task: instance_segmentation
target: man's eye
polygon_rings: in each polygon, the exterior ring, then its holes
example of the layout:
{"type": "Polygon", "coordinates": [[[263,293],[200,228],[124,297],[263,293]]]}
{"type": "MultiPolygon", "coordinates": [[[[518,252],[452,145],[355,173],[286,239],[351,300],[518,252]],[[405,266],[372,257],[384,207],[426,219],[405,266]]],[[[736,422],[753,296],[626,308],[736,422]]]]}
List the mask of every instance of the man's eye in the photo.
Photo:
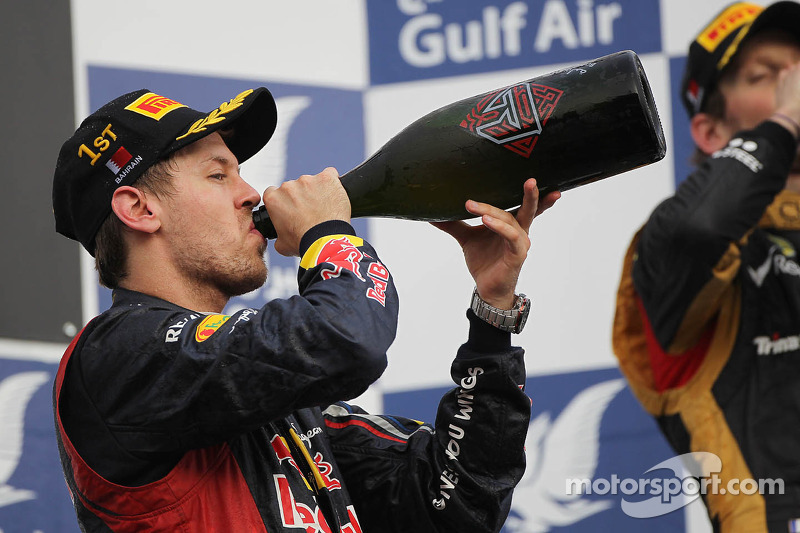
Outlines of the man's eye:
{"type": "Polygon", "coordinates": [[[211,179],[220,180],[220,181],[224,179],[225,178],[225,174],[220,173],[216,173],[209,176],[211,179]]]}
{"type": "Polygon", "coordinates": [[[769,69],[770,70],[761,69],[749,73],[746,78],[749,83],[753,84],[765,82],[773,80],[777,78],[778,72],[777,70],[769,69]]]}

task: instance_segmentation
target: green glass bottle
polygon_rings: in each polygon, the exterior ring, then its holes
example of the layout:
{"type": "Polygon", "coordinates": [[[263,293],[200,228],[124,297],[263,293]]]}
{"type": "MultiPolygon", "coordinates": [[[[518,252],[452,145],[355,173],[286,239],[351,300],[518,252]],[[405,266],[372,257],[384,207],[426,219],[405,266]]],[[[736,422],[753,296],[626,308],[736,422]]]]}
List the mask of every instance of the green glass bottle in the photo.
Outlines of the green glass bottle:
{"type": "MultiPolygon", "coordinates": [[[[666,143],[650,87],[638,56],[633,51],[621,51],[578,66],[561,70],[453,103],[432,112],[414,122],[391,139],[362,164],[340,177],[351,203],[353,217],[385,217],[429,221],[466,219],[474,217],[463,208],[467,198],[488,203],[504,209],[514,208],[522,202],[522,182],[531,177],[536,177],[542,196],[553,190],[563,191],[661,160],[666,153],[666,143]]],[[[253,213],[256,227],[266,238],[275,238],[275,230],[262,206],[253,213]]]]}

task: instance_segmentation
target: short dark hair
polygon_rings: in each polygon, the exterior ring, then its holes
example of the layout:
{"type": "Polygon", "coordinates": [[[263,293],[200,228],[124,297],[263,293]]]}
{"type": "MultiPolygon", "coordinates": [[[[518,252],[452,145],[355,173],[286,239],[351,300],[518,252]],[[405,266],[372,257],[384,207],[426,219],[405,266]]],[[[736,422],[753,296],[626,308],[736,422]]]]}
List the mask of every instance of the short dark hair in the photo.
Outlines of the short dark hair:
{"type": "MultiPolygon", "coordinates": [[[[721,120],[725,118],[726,100],[718,84],[706,99],[700,112],[707,114],[716,119],[721,120]]],[[[700,166],[709,156],[698,147],[696,147],[691,157],[690,162],[696,167],[700,166]]]]}
{"type": "MultiPolygon", "coordinates": [[[[102,224],[95,238],[95,267],[99,275],[100,283],[104,286],[114,290],[129,274],[127,266],[128,252],[128,247],[124,238],[124,232],[128,230],[124,223],[112,212],[102,224]]],[[[131,185],[158,198],[170,197],[173,193],[174,189],[172,169],[173,169],[174,153],[149,168],[131,185]]]]}

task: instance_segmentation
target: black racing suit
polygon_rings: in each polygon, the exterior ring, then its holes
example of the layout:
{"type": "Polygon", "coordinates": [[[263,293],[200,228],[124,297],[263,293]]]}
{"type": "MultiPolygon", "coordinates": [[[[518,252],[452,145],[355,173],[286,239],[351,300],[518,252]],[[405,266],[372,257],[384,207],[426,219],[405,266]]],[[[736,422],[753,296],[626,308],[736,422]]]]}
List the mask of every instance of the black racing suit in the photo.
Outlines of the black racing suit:
{"type": "Polygon", "coordinates": [[[524,442],[531,404],[522,389],[525,379],[522,350],[510,346],[510,336],[477,319],[469,310],[470,338],[458,351],[451,373],[457,386],[441,400],[435,426],[403,418],[371,415],[337,400],[358,396],[385,370],[386,351],[395,337],[398,303],[392,279],[372,248],[343,223],[325,223],[303,237],[298,297],[272,301],[259,310],[245,309],[230,316],[195,312],[138,292],[115,290],[113,306],[90,322],[71,344],[61,364],[54,390],[56,421],[63,468],[81,526],[85,531],[244,532],[360,532],[499,531],[510,508],[511,491],[524,471],[524,442]]]}
{"type": "Polygon", "coordinates": [[[800,196],[784,189],[797,147],[793,137],[779,125],[767,121],[751,131],[739,132],[727,146],[713,155],[677,189],[676,194],[657,207],[629,248],[620,286],[614,328],[614,348],[630,386],[647,411],[653,415],[676,452],[712,452],[721,458],[720,484],[704,496],[711,520],[717,531],[786,531],[791,520],[800,518],[800,292],[800,267],[796,251],[800,249],[800,196]],[[778,485],[766,481],[762,492],[748,495],[754,484],[739,485],[745,480],[783,480],[783,495],[778,485]]]}

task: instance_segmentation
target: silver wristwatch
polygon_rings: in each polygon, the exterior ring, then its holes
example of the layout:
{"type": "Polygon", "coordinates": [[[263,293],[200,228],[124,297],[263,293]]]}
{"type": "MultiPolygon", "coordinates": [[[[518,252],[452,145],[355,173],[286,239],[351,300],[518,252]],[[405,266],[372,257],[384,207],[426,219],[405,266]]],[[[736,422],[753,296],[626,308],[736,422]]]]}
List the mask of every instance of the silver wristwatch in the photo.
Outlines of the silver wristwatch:
{"type": "Polygon", "coordinates": [[[513,333],[520,333],[524,327],[529,313],[531,304],[530,299],[523,294],[518,294],[513,308],[509,310],[500,309],[490,305],[481,298],[476,287],[472,295],[471,304],[471,308],[476,315],[483,320],[499,329],[513,333]]]}

